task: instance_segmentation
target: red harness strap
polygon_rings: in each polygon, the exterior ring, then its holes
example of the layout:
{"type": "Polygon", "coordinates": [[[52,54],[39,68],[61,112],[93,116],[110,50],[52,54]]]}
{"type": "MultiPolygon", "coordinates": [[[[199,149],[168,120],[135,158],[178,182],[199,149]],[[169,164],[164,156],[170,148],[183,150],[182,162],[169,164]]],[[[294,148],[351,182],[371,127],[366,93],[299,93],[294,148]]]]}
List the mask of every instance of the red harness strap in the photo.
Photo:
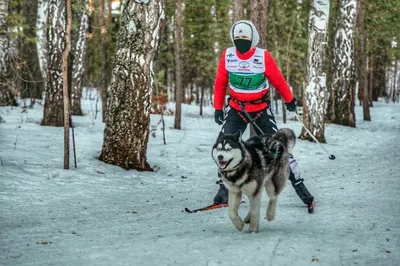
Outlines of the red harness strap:
{"type": "MultiPolygon", "coordinates": [[[[238,111],[237,110],[238,115],[242,118],[244,122],[248,123],[251,121],[247,121],[249,120],[244,116],[242,112],[238,111]]],[[[262,115],[264,111],[261,111],[257,113],[257,114],[253,119],[253,121],[255,121],[262,115]]]]}

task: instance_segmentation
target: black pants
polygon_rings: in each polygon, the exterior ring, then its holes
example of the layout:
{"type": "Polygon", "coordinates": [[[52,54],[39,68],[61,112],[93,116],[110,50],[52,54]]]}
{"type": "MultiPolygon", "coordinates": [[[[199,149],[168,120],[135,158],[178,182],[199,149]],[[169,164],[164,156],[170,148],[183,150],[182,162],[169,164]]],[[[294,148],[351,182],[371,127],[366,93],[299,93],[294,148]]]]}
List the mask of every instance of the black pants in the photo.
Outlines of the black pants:
{"type": "MultiPolygon", "coordinates": [[[[233,134],[240,130],[242,134],[246,129],[247,125],[249,122],[246,116],[243,112],[236,110],[228,106],[225,111],[225,120],[221,131],[226,134],[233,134]]],[[[258,127],[262,130],[264,134],[268,135],[272,135],[278,130],[275,119],[271,110],[268,106],[267,108],[262,110],[258,112],[252,112],[248,114],[254,119],[258,127]]],[[[256,126],[255,131],[258,136],[262,134],[256,126]]]]}

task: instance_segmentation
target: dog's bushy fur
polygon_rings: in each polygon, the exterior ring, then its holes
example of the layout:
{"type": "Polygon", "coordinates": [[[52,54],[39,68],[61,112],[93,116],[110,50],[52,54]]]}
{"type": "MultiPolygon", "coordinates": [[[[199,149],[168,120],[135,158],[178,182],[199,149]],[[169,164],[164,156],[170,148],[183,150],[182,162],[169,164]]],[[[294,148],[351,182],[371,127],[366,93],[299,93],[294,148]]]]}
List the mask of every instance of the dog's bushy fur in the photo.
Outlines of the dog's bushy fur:
{"type": "Polygon", "coordinates": [[[296,138],[294,132],[286,128],[278,130],[273,136],[256,136],[252,137],[246,141],[241,141],[241,132],[231,135],[221,133],[213,147],[212,152],[212,156],[217,164],[224,183],[229,191],[229,216],[233,224],[239,231],[243,230],[244,223],[250,223],[249,232],[258,232],[259,228],[261,197],[262,188],[264,187],[269,198],[269,202],[265,218],[269,221],[273,220],[275,216],[277,197],[283,189],[290,172],[288,157],[291,150],[294,147],[296,138]],[[243,222],[237,213],[243,192],[250,200],[250,209],[243,222]]]}

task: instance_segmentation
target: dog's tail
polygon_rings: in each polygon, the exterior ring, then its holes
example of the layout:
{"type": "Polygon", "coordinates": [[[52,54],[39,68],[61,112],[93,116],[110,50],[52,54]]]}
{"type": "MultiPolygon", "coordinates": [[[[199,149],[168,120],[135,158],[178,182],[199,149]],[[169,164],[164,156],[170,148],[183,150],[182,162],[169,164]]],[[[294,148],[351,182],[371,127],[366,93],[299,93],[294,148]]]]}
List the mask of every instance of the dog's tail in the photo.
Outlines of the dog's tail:
{"type": "Polygon", "coordinates": [[[296,142],[296,138],[295,134],[292,129],[286,128],[281,128],[283,129],[280,129],[274,134],[273,138],[276,140],[280,142],[287,148],[289,153],[291,152],[296,142]]]}

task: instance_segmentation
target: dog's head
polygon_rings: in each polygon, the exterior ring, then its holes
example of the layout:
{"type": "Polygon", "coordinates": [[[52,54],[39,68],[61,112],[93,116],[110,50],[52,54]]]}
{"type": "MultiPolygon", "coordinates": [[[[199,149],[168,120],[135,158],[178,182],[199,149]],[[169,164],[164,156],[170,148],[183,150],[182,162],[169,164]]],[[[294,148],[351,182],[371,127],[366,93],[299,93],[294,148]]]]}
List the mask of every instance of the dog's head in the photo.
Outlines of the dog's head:
{"type": "Polygon", "coordinates": [[[235,169],[242,161],[244,157],[244,153],[241,142],[241,132],[239,131],[234,134],[225,134],[221,132],[218,137],[216,142],[213,147],[212,152],[212,156],[214,160],[220,169],[224,171],[229,171],[235,169]]]}

